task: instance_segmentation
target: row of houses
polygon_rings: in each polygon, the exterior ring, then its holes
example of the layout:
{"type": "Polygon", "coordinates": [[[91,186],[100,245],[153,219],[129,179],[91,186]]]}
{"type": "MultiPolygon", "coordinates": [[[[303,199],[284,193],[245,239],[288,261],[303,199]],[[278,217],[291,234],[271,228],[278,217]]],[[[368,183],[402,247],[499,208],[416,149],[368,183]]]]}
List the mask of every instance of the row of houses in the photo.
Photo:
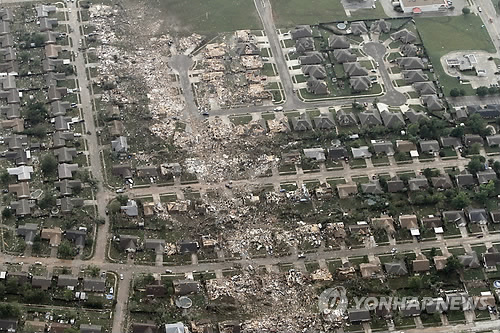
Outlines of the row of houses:
{"type": "MultiPolygon", "coordinates": [[[[40,30],[45,36],[45,45],[44,74],[47,92],[50,118],[55,130],[52,134],[52,140],[51,151],[59,163],[57,171],[59,180],[54,184],[60,191],[60,198],[56,201],[62,212],[67,213],[71,212],[73,208],[83,205],[83,200],[79,198],[70,198],[73,189],[81,186],[81,181],[73,179],[73,172],[78,169],[78,165],[72,162],[78,153],[76,148],[67,146],[78,136],[70,130],[70,125],[80,120],[65,116],[66,112],[72,107],[70,103],[61,100],[69,92],[63,87],[58,87],[58,81],[66,79],[66,74],[55,72],[58,65],[69,64],[69,59],[58,59],[59,52],[52,52],[61,48],[56,44],[60,34],[48,28],[56,25],[58,19],[49,19],[47,15],[56,11],[52,6],[41,5],[36,7],[37,15],[45,15],[40,17],[40,30]],[[44,24],[48,19],[52,24],[44,24]]],[[[19,134],[24,131],[24,121],[21,116],[18,98],[7,99],[8,106],[1,106],[2,114],[8,119],[2,121],[2,128],[11,130],[12,134],[4,139],[9,149],[3,156],[15,163],[16,167],[6,169],[9,174],[16,177],[18,182],[9,186],[9,191],[16,193],[17,200],[10,203],[11,208],[15,210],[16,216],[23,216],[30,215],[36,203],[35,198],[31,198],[29,182],[34,171],[31,165],[31,154],[33,150],[44,148],[40,143],[30,143],[27,135],[19,134]]],[[[21,95],[16,88],[15,79],[17,72],[11,72],[2,77],[2,86],[12,92],[12,97],[21,95]]]]}
{"type": "MultiPolygon", "coordinates": [[[[327,79],[327,72],[324,65],[326,58],[323,53],[315,50],[312,30],[310,26],[298,26],[290,32],[293,39],[296,40],[295,50],[300,55],[298,59],[303,73],[308,78],[307,83],[307,90],[311,93],[317,95],[329,94],[327,82],[323,79],[327,79]]],[[[339,64],[343,64],[344,72],[348,75],[351,88],[353,92],[359,92],[368,90],[372,85],[372,79],[368,76],[369,72],[357,61],[357,56],[350,51],[350,42],[346,36],[333,35],[328,38],[328,51],[333,52],[334,57],[339,64]]],[[[366,26],[363,21],[353,23],[357,30],[366,30],[366,26]]]]}
{"type": "Polygon", "coordinates": [[[71,275],[63,274],[52,276],[35,276],[30,273],[22,271],[4,271],[0,273],[0,279],[15,279],[19,285],[28,284],[35,288],[39,288],[43,290],[47,290],[57,288],[64,288],[72,290],[80,290],[85,292],[102,293],[106,293],[106,280],[102,278],[91,278],[89,277],[81,278],[71,275]]]}
{"type": "Polygon", "coordinates": [[[23,237],[26,244],[29,245],[33,245],[34,239],[38,236],[43,240],[48,240],[50,247],[57,247],[64,238],[74,243],[74,246],[79,249],[84,249],[85,243],[87,236],[87,230],[83,227],[77,230],[75,229],[69,229],[65,231],[58,227],[54,228],[42,228],[40,231],[38,224],[32,223],[27,223],[20,225],[16,228],[16,234],[23,237]]]}
{"type": "MultiPolygon", "coordinates": [[[[143,243],[138,236],[121,234],[114,238],[114,240],[120,250],[129,253],[133,253],[144,250],[151,250],[158,254],[164,254],[167,244],[164,239],[144,239],[143,243]]],[[[193,240],[179,240],[176,245],[176,249],[177,253],[182,254],[196,253],[200,248],[200,242],[193,240]]],[[[205,248],[214,248],[216,244],[216,241],[202,236],[202,241],[201,245],[205,248]]]]}
{"type": "MultiPolygon", "coordinates": [[[[31,321],[29,322],[25,322],[25,325],[38,330],[35,332],[61,333],[67,329],[70,329],[72,326],[66,323],[52,322],[48,323],[40,321],[31,321]]],[[[14,333],[18,332],[19,323],[17,319],[0,319],[0,332],[14,333]]],[[[79,327],[79,333],[102,333],[102,328],[100,325],[80,324],[79,327]]]]}
{"type": "MultiPolygon", "coordinates": [[[[500,210],[487,211],[486,209],[478,208],[471,208],[466,210],[446,211],[433,215],[429,215],[419,218],[414,214],[404,214],[394,218],[383,214],[380,218],[372,218],[369,223],[365,221],[359,221],[355,224],[346,226],[342,224],[335,227],[347,230],[352,234],[358,234],[362,236],[371,235],[373,229],[383,229],[390,235],[394,235],[397,228],[409,231],[412,236],[420,237],[420,230],[431,230],[438,234],[442,234],[447,225],[454,225],[458,227],[464,227],[468,224],[478,224],[483,225],[491,222],[496,224],[500,223],[500,210]]],[[[495,265],[486,265],[493,269],[495,265]]],[[[489,255],[487,255],[488,259],[486,262],[490,263],[489,255]]],[[[498,255],[494,255],[497,259],[498,259],[498,255]]]]}
{"type": "Polygon", "coordinates": [[[373,179],[366,183],[360,184],[359,186],[355,183],[337,184],[337,190],[340,198],[345,198],[360,192],[366,194],[382,194],[386,192],[391,193],[422,191],[431,187],[440,190],[452,189],[454,186],[461,187],[473,187],[479,184],[486,184],[490,182],[498,180],[497,174],[490,169],[483,171],[479,171],[475,177],[469,173],[465,173],[455,176],[453,180],[448,174],[427,178],[423,176],[412,177],[406,182],[402,180],[397,176],[385,181],[385,188],[383,188],[379,179],[373,179]]]}
{"type": "MultiPolygon", "coordinates": [[[[346,160],[351,158],[358,159],[367,159],[373,156],[392,156],[397,152],[404,153],[408,153],[413,157],[418,157],[422,154],[435,155],[439,153],[442,149],[448,148],[457,149],[463,147],[470,147],[477,144],[483,146],[485,141],[480,135],[466,135],[462,138],[454,137],[442,137],[438,140],[420,140],[416,143],[406,140],[397,140],[394,142],[382,140],[372,140],[370,145],[355,147],[351,147],[349,152],[343,144],[337,139],[329,149],[320,148],[312,148],[304,149],[304,153],[306,157],[319,161],[323,161],[327,159],[336,161],[344,159],[346,160]]],[[[495,179],[495,171],[489,169],[481,171],[476,175],[479,183],[483,184],[495,179]]],[[[486,136],[486,142],[489,147],[498,147],[500,143],[500,135],[486,136]]],[[[469,184],[461,182],[471,178],[467,173],[460,174],[460,178],[459,186],[473,185],[472,179],[469,184]]]]}
{"type": "Polygon", "coordinates": [[[372,312],[375,317],[383,319],[389,319],[395,316],[396,311],[403,317],[415,317],[424,314],[430,315],[444,313],[453,308],[457,310],[465,311],[473,309],[473,304],[477,305],[476,309],[481,310],[487,310],[496,307],[496,300],[494,295],[489,291],[481,292],[481,295],[470,296],[467,291],[457,291],[452,290],[448,291],[444,291],[442,295],[421,301],[417,298],[406,299],[398,304],[392,304],[388,302],[378,304],[371,309],[365,308],[352,308],[347,310],[347,316],[350,323],[355,324],[359,324],[365,322],[370,322],[372,319],[372,312]]]}

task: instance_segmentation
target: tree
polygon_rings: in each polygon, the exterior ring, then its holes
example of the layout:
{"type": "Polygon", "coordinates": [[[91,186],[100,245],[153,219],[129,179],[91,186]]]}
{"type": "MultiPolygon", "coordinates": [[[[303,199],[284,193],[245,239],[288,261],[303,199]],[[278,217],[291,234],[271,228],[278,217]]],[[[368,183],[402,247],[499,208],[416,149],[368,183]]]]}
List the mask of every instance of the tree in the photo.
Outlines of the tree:
{"type": "Polygon", "coordinates": [[[79,333],[80,331],[74,328],[70,327],[71,328],[66,328],[64,331],[64,333],[79,333]]]}
{"type": "Polygon", "coordinates": [[[461,191],[457,193],[457,194],[451,201],[452,206],[453,206],[457,209],[462,209],[470,205],[470,200],[468,196],[465,192],[461,191]]]}
{"type": "Polygon", "coordinates": [[[491,166],[493,170],[497,173],[500,173],[500,161],[496,161],[491,165],[493,166],[491,166]]]}
{"type": "Polygon", "coordinates": [[[462,126],[458,126],[454,128],[453,128],[450,133],[450,136],[460,138],[464,136],[465,132],[463,127],[462,126]]]}
{"type": "Polygon", "coordinates": [[[470,14],[471,11],[470,8],[466,7],[465,6],[462,10],[463,15],[467,15],[470,14]]]}
{"type": "Polygon", "coordinates": [[[474,174],[478,172],[479,171],[483,171],[485,168],[484,163],[478,158],[472,158],[470,162],[468,163],[467,168],[469,171],[469,172],[474,174]]]}
{"type": "Polygon", "coordinates": [[[477,134],[484,137],[485,136],[491,135],[491,129],[487,127],[487,122],[478,114],[472,114],[467,120],[465,124],[470,130],[473,134],[477,134]]]}
{"type": "Polygon", "coordinates": [[[34,102],[28,104],[25,111],[24,118],[33,125],[36,125],[45,121],[48,116],[48,112],[47,109],[43,103],[39,102],[34,102]]]}
{"type": "Polygon", "coordinates": [[[46,155],[42,158],[41,165],[41,169],[44,175],[47,176],[54,174],[57,168],[58,163],[56,159],[53,155],[46,155]]]}
{"type": "Polygon", "coordinates": [[[50,193],[46,193],[41,199],[38,203],[38,206],[42,209],[49,209],[55,206],[56,204],[56,198],[50,193]]]}
{"type": "Polygon", "coordinates": [[[450,95],[452,97],[456,97],[460,96],[460,92],[459,89],[455,88],[453,88],[452,90],[451,88],[450,95]]]}
{"type": "Polygon", "coordinates": [[[437,249],[436,247],[432,247],[429,253],[429,256],[432,258],[436,256],[437,254],[437,249]]]}
{"type": "Polygon", "coordinates": [[[449,273],[456,272],[462,269],[463,269],[463,265],[461,263],[455,255],[448,257],[444,270],[444,272],[449,273]]]}
{"type": "Polygon", "coordinates": [[[18,319],[21,315],[21,311],[19,306],[17,304],[9,303],[1,303],[0,306],[0,318],[4,319],[9,318],[9,319],[14,318],[18,319]]]}
{"type": "Polygon", "coordinates": [[[88,268],[92,277],[96,277],[98,276],[100,272],[100,268],[94,265],[89,265],[88,268]]]}
{"type": "Polygon", "coordinates": [[[2,217],[5,219],[7,219],[13,216],[13,210],[7,207],[5,207],[2,211],[2,217]]]}
{"type": "Polygon", "coordinates": [[[488,93],[488,87],[482,86],[481,86],[476,89],[476,94],[481,97],[483,97],[487,95],[488,93]]]}
{"type": "Polygon", "coordinates": [[[7,187],[8,183],[9,185],[10,176],[6,170],[3,170],[0,174],[0,183],[6,187],[7,187]]]}
{"type": "Polygon", "coordinates": [[[58,248],[58,254],[61,258],[66,259],[73,258],[77,253],[77,251],[72,245],[69,241],[65,240],[61,242],[58,248]]]}
{"type": "Polygon", "coordinates": [[[489,87],[488,90],[488,94],[493,95],[498,93],[499,92],[499,88],[495,87],[489,87]]]}
{"type": "Polygon", "coordinates": [[[409,278],[408,279],[408,288],[415,290],[417,290],[422,289],[424,284],[423,283],[422,278],[419,276],[413,276],[409,278]]]}
{"type": "Polygon", "coordinates": [[[128,196],[124,195],[118,195],[116,198],[117,201],[122,205],[126,205],[128,201],[128,196]]]}

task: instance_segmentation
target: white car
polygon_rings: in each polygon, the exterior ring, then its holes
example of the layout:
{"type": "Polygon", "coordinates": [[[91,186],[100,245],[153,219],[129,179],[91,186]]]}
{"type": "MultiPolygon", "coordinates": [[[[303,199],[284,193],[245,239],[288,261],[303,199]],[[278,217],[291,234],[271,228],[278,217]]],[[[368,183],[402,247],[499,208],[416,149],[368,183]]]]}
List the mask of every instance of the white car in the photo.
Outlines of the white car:
{"type": "Polygon", "coordinates": [[[124,279],[124,275],[122,274],[120,274],[120,280],[123,280],[124,279]]]}
{"type": "Polygon", "coordinates": [[[482,12],[482,8],[480,7],[477,8],[479,12],[482,12]]]}
{"type": "Polygon", "coordinates": [[[283,111],[283,107],[281,106],[277,106],[279,107],[274,108],[274,111],[283,111]]]}

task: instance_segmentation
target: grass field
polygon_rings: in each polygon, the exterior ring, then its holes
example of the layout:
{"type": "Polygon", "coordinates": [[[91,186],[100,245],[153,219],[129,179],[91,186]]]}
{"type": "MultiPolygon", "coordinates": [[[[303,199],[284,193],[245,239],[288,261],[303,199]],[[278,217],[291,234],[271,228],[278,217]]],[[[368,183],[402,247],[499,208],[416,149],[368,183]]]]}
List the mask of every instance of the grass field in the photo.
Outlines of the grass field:
{"type": "Polygon", "coordinates": [[[450,52],[458,50],[481,50],[489,52],[495,52],[495,48],[486,30],[482,28],[483,22],[478,16],[472,14],[450,17],[416,18],[417,29],[420,33],[425,47],[443,87],[447,96],[452,88],[464,88],[469,95],[473,93],[469,86],[465,85],[460,85],[457,78],[451,77],[445,74],[440,62],[441,57],[450,52]]]}
{"type": "Polygon", "coordinates": [[[343,7],[340,0],[312,0],[308,1],[300,0],[271,0],[272,8],[276,26],[282,28],[289,28],[299,24],[316,24],[322,22],[327,22],[339,20],[343,20],[347,18],[343,7]]]}
{"type": "MultiPolygon", "coordinates": [[[[221,32],[228,32],[240,29],[262,29],[261,24],[253,1],[248,0],[156,0],[154,5],[159,7],[163,15],[167,16],[165,24],[172,26],[182,27],[185,32],[195,32],[204,35],[213,36],[221,32]]],[[[148,0],[146,3],[152,3],[152,0],[148,0]]]]}

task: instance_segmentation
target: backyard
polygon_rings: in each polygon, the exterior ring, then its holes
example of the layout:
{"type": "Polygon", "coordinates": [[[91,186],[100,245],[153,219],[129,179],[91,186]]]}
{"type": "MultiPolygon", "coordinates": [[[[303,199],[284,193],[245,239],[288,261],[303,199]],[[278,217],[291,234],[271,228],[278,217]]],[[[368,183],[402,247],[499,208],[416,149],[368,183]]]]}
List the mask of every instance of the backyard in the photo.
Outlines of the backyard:
{"type": "Polygon", "coordinates": [[[450,90],[453,88],[465,89],[466,93],[469,95],[474,93],[471,87],[467,85],[460,85],[457,78],[448,76],[444,71],[441,65],[440,58],[450,52],[460,50],[483,50],[489,52],[495,52],[495,49],[486,29],[482,28],[483,23],[480,17],[470,14],[470,15],[424,18],[416,18],[416,24],[424,45],[442,85],[446,95],[449,95],[450,90]]]}

